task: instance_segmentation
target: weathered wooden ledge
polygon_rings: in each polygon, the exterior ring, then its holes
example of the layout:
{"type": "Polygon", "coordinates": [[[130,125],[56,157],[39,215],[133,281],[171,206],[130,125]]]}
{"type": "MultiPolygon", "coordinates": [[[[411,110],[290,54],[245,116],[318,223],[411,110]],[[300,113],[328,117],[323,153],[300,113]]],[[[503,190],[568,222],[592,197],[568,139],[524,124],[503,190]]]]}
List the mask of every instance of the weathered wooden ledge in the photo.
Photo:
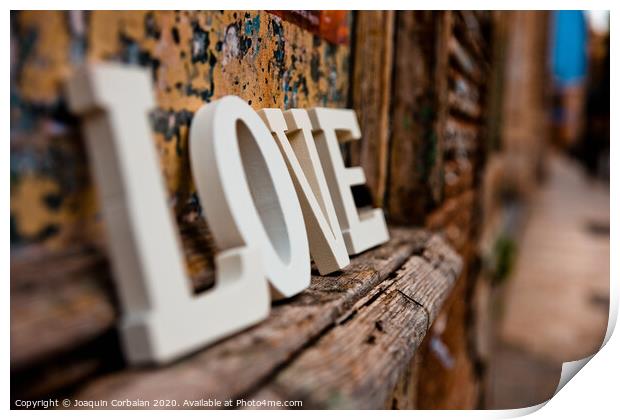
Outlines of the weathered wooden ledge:
{"type": "Polygon", "coordinates": [[[62,256],[63,265],[59,266],[51,261],[46,264],[53,279],[52,284],[28,274],[27,256],[12,261],[11,334],[12,399],[23,397],[22,393],[63,395],[82,400],[151,399],[191,400],[232,398],[302,400],[304,408],[382,408],[398,379],[408,365],[459,275],[462,266],[460,257],[438,236],[423,230],[392,227],[390,242],[353,258],[347,270],[327,276],[313,276],[311,286],[296,297],[274,305],[267,320],[175,363],[162,367],[127,368],[123,365],[114,329],[118,314],[105,259],[99,255],[62,256]],[[20,382],[32,383],[34,377],[41,377],[38,391],[20,389],[20,382]],[[49,381],[59,370],[64,372],[65,382],[49,381]],[[36,303],[30,312],[24,305],[27,294],[36,303]]]}

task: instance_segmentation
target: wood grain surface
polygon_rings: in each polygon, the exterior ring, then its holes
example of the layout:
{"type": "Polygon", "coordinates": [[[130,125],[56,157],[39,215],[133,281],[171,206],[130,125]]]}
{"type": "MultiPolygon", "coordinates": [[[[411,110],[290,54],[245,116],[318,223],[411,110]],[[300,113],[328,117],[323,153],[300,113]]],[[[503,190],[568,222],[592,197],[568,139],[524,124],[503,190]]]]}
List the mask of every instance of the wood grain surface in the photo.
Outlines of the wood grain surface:
{"type": "MultiPolygon", "coordinates": [[[[159,368],[147,366],[130,369],[121,363],[107,368],[106,375],[96,369],[78,369],[80,363],[95,362],[100,358],[120,359],[120,346],[107,335],[114,326],[119,314],[104,257],[80,252],[54,257],[47,265],[56,269],[58,281],[52,289],[57,296],[64,296],[71,310],[68,314],[43,304],[36,308],[37,318],[46,319],[45,323],[35,323],[25,300],[19,301],[20,309],[12,308],[15,325],[21,326],[21,330],[12,330],[12,381],[20,385],[20,375],[28,374],[29,383],[37,376],[27,369],[28,363],[53,364],[55,360],[65,360],[64,373],[76,372],[70,380],[54,391],[80,399],[92,400],[133,399],[173,399],[179,401],[207,398],[224,399],[278,394],[287,399],[300,397],[307,405],[344,407],[363,400],[362,395],[374,381],[390,380],[383,392],[364,404],[380,407],[408,365],[417,345],[421,341],[461,268],[461,260],[446,244],[442,238],[422,230],[407,228],[392,228],[390,242],[355,257],[347,269],[329,276],[313,275],[311,287],[295,297],[274,305],[267,320],[175,363],[159,368]],[[32,345],[22,337],[43,334],[56,337],[52,345],[42,347],[36,355],[24,355],[20,348],[32,345]],[[67,359],[63,355],[98,338],[101,346],[107,349],[107,355],[91,351],[87,357],[67,359]],[[322,352],[341,352],[360,341],[373,342],[372,353],[367,353],[368,343],[341,356],[346,360],[324,360],[326,364],[320,367],[322,352]],[[355,366],[354,359],[377,356],[376,368],[363,374],[360,370],[367,362],[355,366]],[[334,402],[325,393],[327,384],[334,390],[344,382],[349,384],[341,390],[343,398],[334,402]],[[314,378],[316,395],[307,396],[308,387],[302,383],[288,383],[296,378],[300,381],[314,378]],[[382,363],[389,378],[377,378],[382,363]],[[86,326],[82,330],[71,333],[76,325],[86,326]],[[283,383],[288,385],[286,395],[280,392],[283,383]],[[297,369],[310,369],[307,374],[299,375],[297,369]],[[325,377],[325,370],[333,372],[333,378],[325,377]],[[349,376],[360,379],[357,384],[348,380],[349,376]]],[[[29,270],[30,265],[23,261],[14,264],[12,280],[14,288],[37,290],[36,280],[29,270]]],[[[48,393],[54,389],[54,383],[39,388],[48,393]]],[[[51,381],[51,375],[43,375],[38,379],[51,381]]],[[[199,320],[196,325],[179,327],[200,328],[199,320]]],[[[14,397],[19,393],[19,388],[12,390],[14,397]]],[[[38,255],[38,267],[44,258],[38,255]]]]}
{"type": "Polygon", "coordinates": [[[387,186],[390,125],[390,115],[394,42],[395,11],[360,11],[356,13],[355,28],[356,37],[353,55],[354,59],[351,91],[353,107],[357,114],[363,136],[359,144],[351,144],[351,164],[363,166],[374,206],[382,207],[387,186]]]}

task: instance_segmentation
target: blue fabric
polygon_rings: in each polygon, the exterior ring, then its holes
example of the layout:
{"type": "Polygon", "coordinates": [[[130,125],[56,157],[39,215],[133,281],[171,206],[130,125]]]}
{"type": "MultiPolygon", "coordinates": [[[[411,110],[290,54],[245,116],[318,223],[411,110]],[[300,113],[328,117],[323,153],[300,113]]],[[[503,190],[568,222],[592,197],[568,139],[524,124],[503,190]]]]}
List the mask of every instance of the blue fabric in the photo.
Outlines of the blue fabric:
{"type": "Polygon", "coordinates": [[[559,85],[563,86],[580,82],[585,76],[587,69],[587,52],[588,30],[584,12],[575,10],[566,10],[562,11],[555,11],[553,16],[554,20],[553,30],[552,67],[554,78],[559,85]]]}

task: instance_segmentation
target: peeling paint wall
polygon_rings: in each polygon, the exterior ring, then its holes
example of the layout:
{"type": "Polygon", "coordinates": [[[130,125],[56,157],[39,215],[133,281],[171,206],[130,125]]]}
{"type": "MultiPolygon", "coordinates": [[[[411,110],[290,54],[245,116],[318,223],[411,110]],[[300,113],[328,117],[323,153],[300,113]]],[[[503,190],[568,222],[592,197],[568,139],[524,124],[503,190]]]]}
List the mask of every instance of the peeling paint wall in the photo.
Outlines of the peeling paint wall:
{"type": "Polygon", "coordinates": [[[345,107],[348,93],[349,44],[335,45],[271,13],[237,11],[211,12],[26,11],[11,14],[11,246],[38,243],[54,248],[77,244],[100,244],[102,236],[96,192],[91,179],[77,119],[68,111],[62,90],[63,82],[77,66],[86,62],[111,61],[137,65],[150,69],[153,75],[157,107],[150,115],[154,141],[160,156],[170,204],[181,226],[204,223],[200,217],[200,206],[191,178],[188,153],[188,130],[193,114],[201,105],[226,95],[238,95],[256,109],[268,107],[286,108],[316,106],[345,107]]]}

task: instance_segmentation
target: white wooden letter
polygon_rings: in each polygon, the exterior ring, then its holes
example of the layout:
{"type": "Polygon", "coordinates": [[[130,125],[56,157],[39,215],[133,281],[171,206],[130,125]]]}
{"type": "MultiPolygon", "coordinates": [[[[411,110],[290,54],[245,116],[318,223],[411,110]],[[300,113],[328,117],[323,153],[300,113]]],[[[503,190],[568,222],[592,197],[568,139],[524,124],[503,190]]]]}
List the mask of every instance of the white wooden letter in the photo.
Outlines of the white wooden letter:
{"type": "Polygon", "coordinates": [[[283,113],[278,109],[264,109],[257,112],[271,131],[285,159],[301,205],[309,241],[310,251],[319,271],[323,275],[339,270],[347,266],[350,261],[327,185],[311,131],[312,127],[306,111],[299,109],[290,110],[283,113]]]}
{"type": "Polygon", "coordinates": [[[317,149],[322,161],[332,198],[341,227],[348,252],[353,255],[385,242],[390,239],[382,209],[357,209],[353,197],[351,186],[362,185],[366,182],[365,175],[361,167],[346,168],[338,144],[360,139],[361,134],[356,115],[353,110],[337,109],[315,108],[308,112],[314,132],[317,149]]]}
{"type": "MultiPolygon", "coordinates": [[[[226,335],[242,329],[265,318],[269,310],[269,293],[258,250],[244,243],[230,244],[216,230],[213,235],[223,251],[216,256],[217,279],[215,288],[194,297],[190,287],[190,281],[185,272],[183,259],[173,220],[167,206],[163,180],[146,113],[155,106],[149,74],[144,70],[108,64],[100,64],[80,69],[68,82],[68,95],[71,108],[82,117],[88,148],[100,194],[116,283],[123,310],[120,330],[127,358],[131,362],[166,362],[199,348],[226,335]]],[[[214,199],[206,195],[205,200],[214,199]]]]}
{"type": "Polygon", "coordinates": [[[225,248],[248,245],[260,250],[263,266],[272,287],[272,296],[276,298],[293,296],[310,285],[310,259],[308,243],[301,208],[283,158],[268,129],[253,109],[238,97],[228,96],[201,107],[194,116],[190,130],[190,156],[195,182],[208,223],[215,236],[217,245],[225,248]]]}

